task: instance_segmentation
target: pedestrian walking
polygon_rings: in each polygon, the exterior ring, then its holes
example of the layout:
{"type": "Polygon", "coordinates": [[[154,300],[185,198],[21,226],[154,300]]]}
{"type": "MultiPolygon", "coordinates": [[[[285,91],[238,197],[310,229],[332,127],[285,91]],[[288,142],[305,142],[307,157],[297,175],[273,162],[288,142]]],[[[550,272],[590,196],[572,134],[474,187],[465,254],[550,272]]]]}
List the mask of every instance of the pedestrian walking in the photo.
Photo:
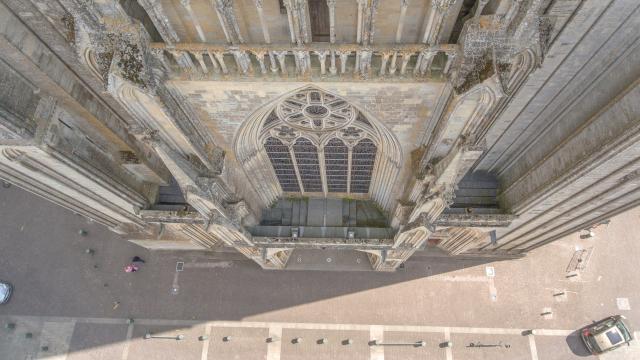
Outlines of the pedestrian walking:
{"type": "Polygon", "coordinates": [[[141,258],[138,256],[134,256],[132,259],[132,263],[145,263],[145,261],[141,258]]]}
{"type": "Polygon", "coordinates": [[[134,265],[133,263],[126,266],[125,265],[124,271],[128,273],[130,273],[135,272],[139,270],[139,268],[135,263],[134,265]]]}

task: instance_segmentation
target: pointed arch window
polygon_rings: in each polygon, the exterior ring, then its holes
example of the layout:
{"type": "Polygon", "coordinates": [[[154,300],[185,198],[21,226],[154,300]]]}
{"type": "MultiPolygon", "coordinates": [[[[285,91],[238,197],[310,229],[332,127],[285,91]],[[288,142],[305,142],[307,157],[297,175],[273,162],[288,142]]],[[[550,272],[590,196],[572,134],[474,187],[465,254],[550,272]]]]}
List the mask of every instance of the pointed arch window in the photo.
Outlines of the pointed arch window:
{"type": "Polygon", "coordinates": [[[350,184],[350,189],[352,193],[368,193],[376,157],[377,149],[376,145],[370,139],[363,139],[356,144],[353,148],[352,155],[351,175],[350,184]]]}
{"type": "Polygon", "coordinates": [[[295,168],[290,154],[288,146],[284,145],[280,140],[273,137],[268,137],[265,142],[265,149],[269,158],[281,187],[284,192],[299,192],[300,190],[295,168]]]}
{"type": "Polygon", "coordinates": [[[402,163],[402,150],[399,142],[392,132],[375,118],[371,117],[342,97],[314,86],[307,86],[284,95],[274,103],[254,112],[239,128],[234,141],[235,156],[262,203],[266,206],[283,195],[336,196],[355,195],[372,199],[389,212],[394,204],[393,196],[395,187],[392,183],[399,172],[402,163]],[[270,164],[265,163],[268,156],[270,164]]]}
{"type": "Polygon", "coordinates": [[[349,155],[349,150],[342,140],[335,138],[333,138],[325,145],[324,150],[325,166],[326,170],[327,186],[329,192],[345,193],[348,192],[348,177],[349,163],[348,159],[349,155]]]}
{"type": "Polygon", "coordinates": [[[305,192],[323,192],[322,180],[321,175],[317,147],[310,141],[305,138],[300,138],[293,144],[293,150],[303,188],[305,192]]]}

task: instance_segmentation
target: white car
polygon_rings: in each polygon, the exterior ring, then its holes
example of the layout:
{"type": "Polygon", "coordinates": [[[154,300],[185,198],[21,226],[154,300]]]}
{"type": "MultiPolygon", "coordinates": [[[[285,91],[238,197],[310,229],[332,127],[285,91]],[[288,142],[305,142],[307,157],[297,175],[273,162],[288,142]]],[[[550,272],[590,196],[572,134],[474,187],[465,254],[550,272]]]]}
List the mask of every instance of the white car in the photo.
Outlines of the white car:
{"type": "Polygon", "coordinates": [[[624,321],[624,316],[616,315],[604,319],[582,329],[581,333],[581,337],[585,345],[592,354],[597,355],[612,350],[630,342],[633,339],[632,332],[629,327],[624,321]]]}
{"type": "Polygon", "coordinates": [[[12,285],[10,283],[6,282],[0,281],[0,305],[8,302],[11,296],[13,289],[12,285]]]}

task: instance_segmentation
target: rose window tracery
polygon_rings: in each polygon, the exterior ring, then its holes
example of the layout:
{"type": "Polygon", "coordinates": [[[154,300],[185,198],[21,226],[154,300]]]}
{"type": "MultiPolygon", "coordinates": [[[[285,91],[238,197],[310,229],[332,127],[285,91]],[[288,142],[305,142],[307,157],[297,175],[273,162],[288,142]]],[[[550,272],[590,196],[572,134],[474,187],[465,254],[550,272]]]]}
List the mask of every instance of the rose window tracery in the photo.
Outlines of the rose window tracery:
{"type": "Polygon", "coordinates": [[[311,89],[299,92],[283,101],[277,106],[276,111],[277,115],[286,123],[294,127],[302,130],[331,131],[342,127],[352,122],[355,118],[358,112],[354,107],[345,101],[327,93],[318,90],[311,89]]]}

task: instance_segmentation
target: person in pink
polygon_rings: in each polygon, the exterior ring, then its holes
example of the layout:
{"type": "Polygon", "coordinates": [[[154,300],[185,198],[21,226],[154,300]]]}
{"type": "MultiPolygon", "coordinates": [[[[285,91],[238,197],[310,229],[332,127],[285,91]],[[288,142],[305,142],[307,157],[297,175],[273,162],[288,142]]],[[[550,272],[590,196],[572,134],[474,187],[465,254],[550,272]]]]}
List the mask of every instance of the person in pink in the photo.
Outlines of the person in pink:
{"type": "Polygon", "coordinates": [[[128,273],[130,273],[135,272],[139,270],[139,268],[135,263],[134,265],[133,263],[126,266],[125,265],[124,271],[128,273]]]}

